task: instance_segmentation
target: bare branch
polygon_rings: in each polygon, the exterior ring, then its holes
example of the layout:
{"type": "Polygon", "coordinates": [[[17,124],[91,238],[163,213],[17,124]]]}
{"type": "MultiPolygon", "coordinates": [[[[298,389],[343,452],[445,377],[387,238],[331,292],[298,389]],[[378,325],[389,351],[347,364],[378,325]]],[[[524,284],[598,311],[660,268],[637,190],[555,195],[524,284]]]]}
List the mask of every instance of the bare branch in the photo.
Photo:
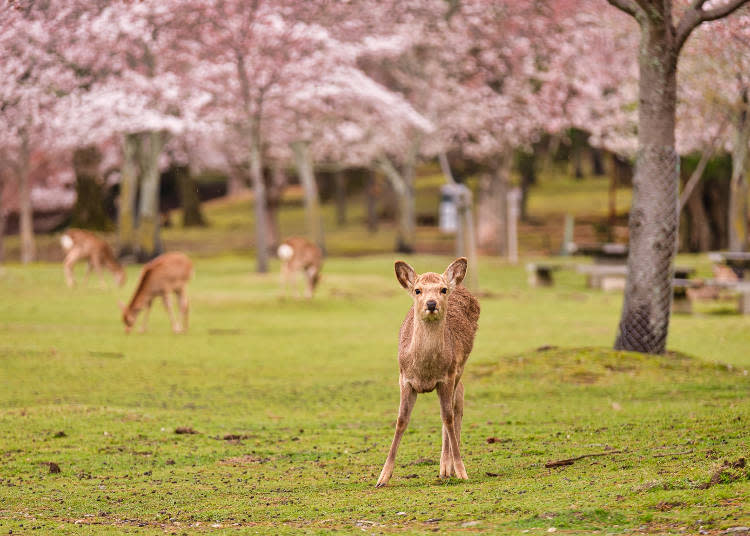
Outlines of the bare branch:
{"type": "Polygon", "coordinates": [[[749,0],[731,0],[724,4],[711,9],[703,10],[702,8],[706,0],[694,0],[690,8],[684,14],[677,27],[675,36],[676,53],[680,50],[693,30],[699,25],[704,22],[716,20],[727,16],[747,3],[749,0]]]}
{"type": "Polygon", "coordinates": [[[636,17],[639,9],[638,5],[632,0],[607,0],[611,5],[632,16],[636,17]]]}

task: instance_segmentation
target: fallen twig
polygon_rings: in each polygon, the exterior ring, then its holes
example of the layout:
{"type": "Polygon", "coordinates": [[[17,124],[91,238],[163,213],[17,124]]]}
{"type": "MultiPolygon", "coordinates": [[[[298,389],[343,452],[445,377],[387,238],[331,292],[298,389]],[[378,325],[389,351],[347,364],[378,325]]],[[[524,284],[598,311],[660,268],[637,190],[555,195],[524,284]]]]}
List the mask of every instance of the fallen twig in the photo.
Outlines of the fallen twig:
{"type": "Polygon", "coordinates": [[[591,457],[596,457],[622,453],[626,452],[626,450],[622,449],[620,450],[612,450],[604,452],[596,453],[586,454],[571,458],[553,461],[545,463],[545,467],[549,468],[563,466],[572,465],[576,461],[586,458],[591,457]]]}

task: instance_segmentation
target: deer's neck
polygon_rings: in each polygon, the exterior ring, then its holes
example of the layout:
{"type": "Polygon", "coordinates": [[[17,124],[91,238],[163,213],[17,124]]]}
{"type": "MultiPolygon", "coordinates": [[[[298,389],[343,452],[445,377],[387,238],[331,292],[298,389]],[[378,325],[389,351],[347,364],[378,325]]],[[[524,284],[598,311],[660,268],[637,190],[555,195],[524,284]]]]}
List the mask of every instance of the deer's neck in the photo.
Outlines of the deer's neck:
{"type": "Polygon", "coordinates": [[[444,354],[446,334],[446,326],[445,319],[430,322],[415,318],[413,326],[412,341],[411,350],[415,358],[419,360],[430,360],[435,358],[444,354]]]}

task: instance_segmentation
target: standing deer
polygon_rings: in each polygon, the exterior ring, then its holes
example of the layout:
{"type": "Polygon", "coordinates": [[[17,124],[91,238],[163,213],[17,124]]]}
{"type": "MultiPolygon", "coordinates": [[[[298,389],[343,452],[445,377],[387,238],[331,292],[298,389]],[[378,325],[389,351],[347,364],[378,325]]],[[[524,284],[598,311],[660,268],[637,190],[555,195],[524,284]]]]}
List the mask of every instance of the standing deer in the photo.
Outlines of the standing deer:
{"type": "Polygon", "coordinates": [[[442,274],[428,272],[418,276],[412,267],[403,261],[394,263],[397,280],[413,296],[413,304],[401,326],[399,348],[399,367],[400,405],[394,437],[376,487],[385,487],[392,475],[398,446],[405,431],[418,394],[437,390],[442,420],[442,446],[439,477],[468,478],[459,450],[463,409],[464,389],[461,379],[464,367],[473,346],[480,310],[479,303],[461,283],[467,271],[467,259],[462,257],[452,262],[442,274]]]}
{"type": "Polygon", "coordinates": [[[191,261],[185,254],[178,252],[162,254],[145,265],[142,270],[134,295],[127,306],[122,306],[122,318],[128,334],[135,322],[140,310],[145,309],[141,331],[145,331],[152,301],[159,295],[162,299],[170,319],[173,331],[178,333],[188,329],[188,313],[189,305],[187,293],[185,288],[193,273],[193,266],[191,261]],[[174,292],[178,298],[184,326],[175,319],[169,295],[174,292]]]}
{"type": "Polygon", "coordinates": [[[73,268],[76,262],[83,259],[89,260],[85,276],[87,281],[92,268],[104,281],[101,270],[103,266],[112,272],[118,286],[122,286],[125,282],[125,273],[108,243],[93,233],[84,230],[72,228],[65,231],[60,239],[61,245],[66,254],[63,264],[64,273],[67,285],[72,288],[75,284],[73,273],[73,268]]]}
{"type": "Polygon", "coordinates": [[[306,280],[306,297],[311,298],[319,281],[323,255],[321,249],[316,245],[302,237],[291,237],[283,242],[279,247],[277,253],[282,262],[281,269],[282,286],[284,287],[284,295],[288,294],[290,283],[296,288],[296,272],[302,271],[306,280]]]}

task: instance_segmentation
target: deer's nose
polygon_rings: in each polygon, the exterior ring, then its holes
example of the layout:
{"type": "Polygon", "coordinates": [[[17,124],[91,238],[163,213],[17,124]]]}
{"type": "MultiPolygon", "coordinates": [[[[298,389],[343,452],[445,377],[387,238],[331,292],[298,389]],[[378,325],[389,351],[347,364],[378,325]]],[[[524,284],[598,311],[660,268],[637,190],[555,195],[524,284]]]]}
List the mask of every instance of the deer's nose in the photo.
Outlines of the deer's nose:
{"type": "Polygon", "coordinates": [[[429,300],[426,302],[426,306],[429,312],[434,312],[437,306],[437,302],[434,300],[429,300]]]}

